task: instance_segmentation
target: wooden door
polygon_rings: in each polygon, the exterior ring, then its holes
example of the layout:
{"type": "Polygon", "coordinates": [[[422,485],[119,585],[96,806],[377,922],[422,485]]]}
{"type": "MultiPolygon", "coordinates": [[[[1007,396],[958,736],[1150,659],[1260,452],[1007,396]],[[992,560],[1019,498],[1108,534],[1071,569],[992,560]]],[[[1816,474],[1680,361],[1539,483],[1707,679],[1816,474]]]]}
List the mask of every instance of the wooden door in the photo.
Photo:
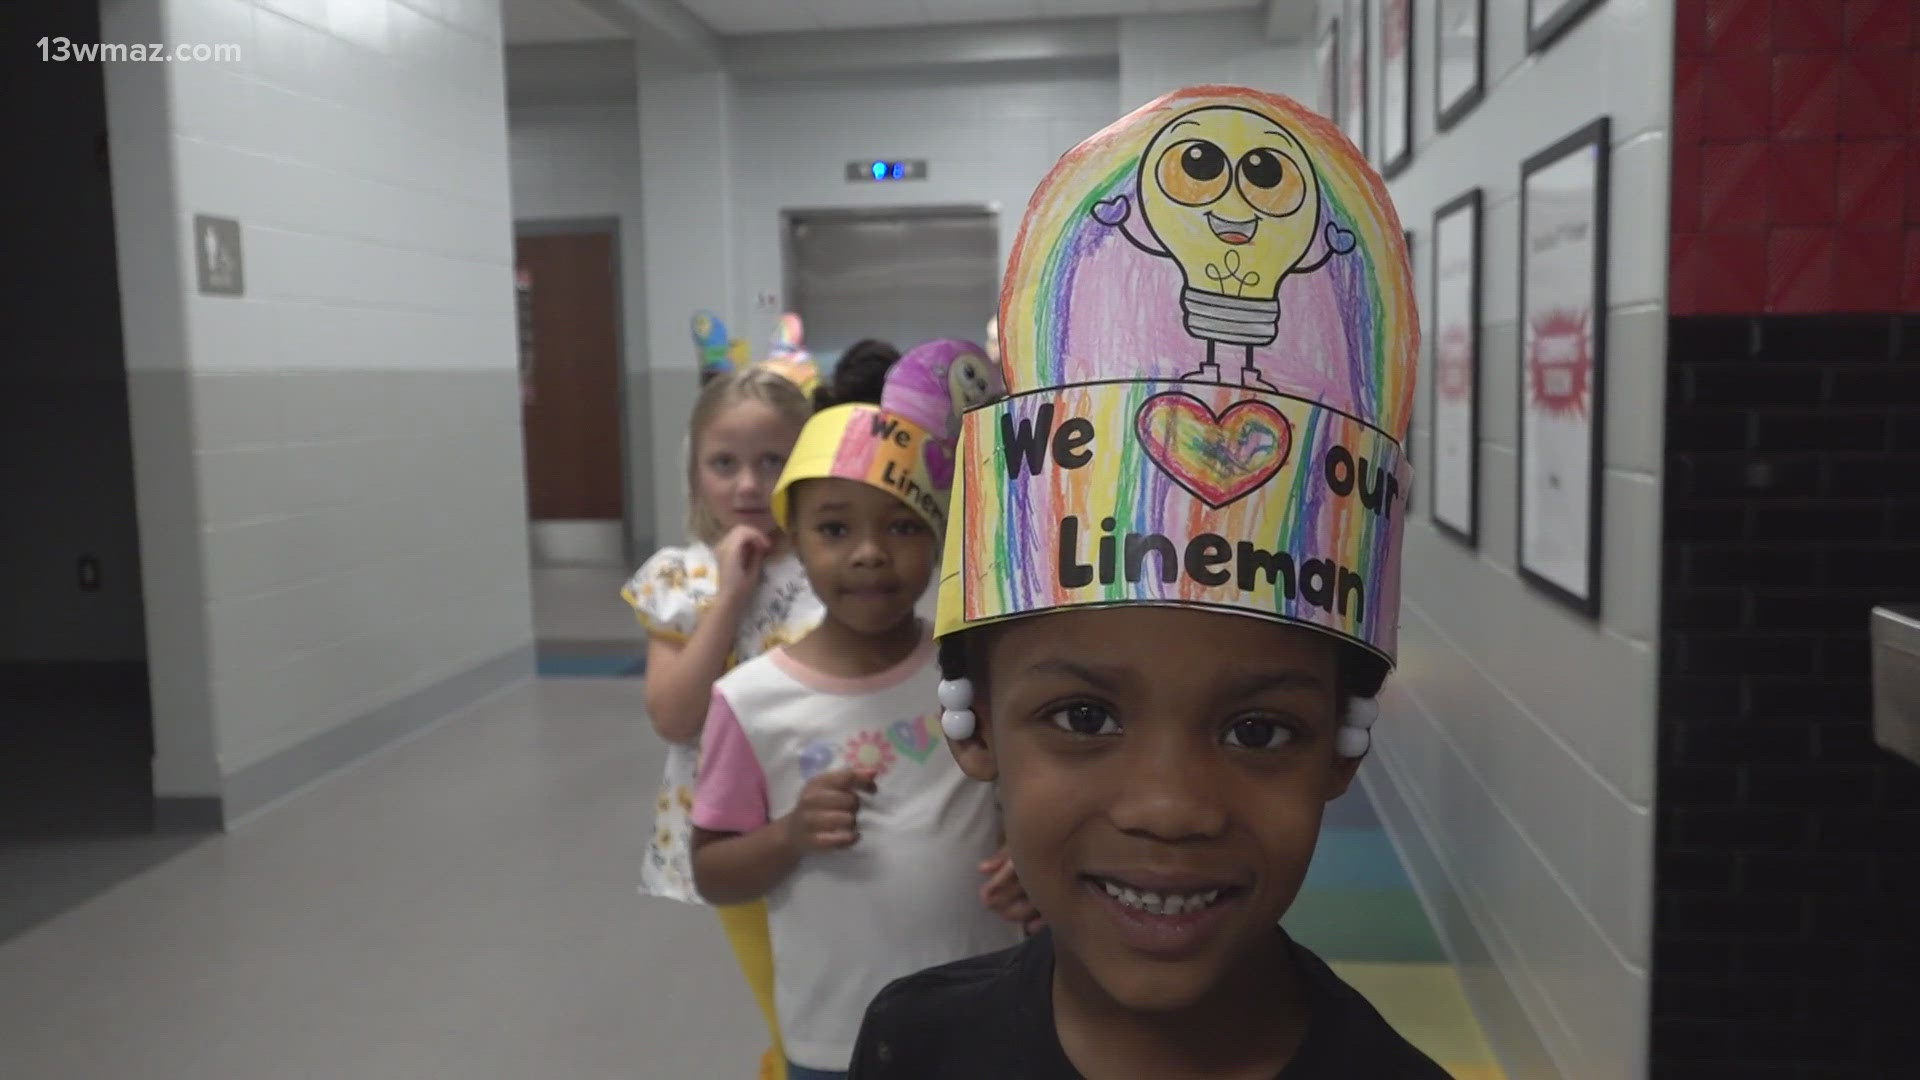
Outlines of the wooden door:
{"type": "Polygon", "coordinates": [[[613,236],[609,233],[519,237],[517,259],[528,307],[530,364],[523,359],[523,418],[530,517],[534,520],[620,520],[623,516],[620,380],[613,236]]]}

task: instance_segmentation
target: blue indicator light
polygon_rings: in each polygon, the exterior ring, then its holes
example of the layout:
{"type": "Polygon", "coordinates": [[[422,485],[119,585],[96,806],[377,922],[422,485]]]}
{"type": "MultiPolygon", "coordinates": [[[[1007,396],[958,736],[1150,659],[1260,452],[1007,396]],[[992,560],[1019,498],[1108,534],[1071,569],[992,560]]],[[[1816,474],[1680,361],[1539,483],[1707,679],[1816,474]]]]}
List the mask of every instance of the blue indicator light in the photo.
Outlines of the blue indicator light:
{"type": "Polygon", "coordinates": [[[887,178],[889,171],[887,163],[876,161],[871,165],[871,172],[875,180],[883,180],[887,178]]]}

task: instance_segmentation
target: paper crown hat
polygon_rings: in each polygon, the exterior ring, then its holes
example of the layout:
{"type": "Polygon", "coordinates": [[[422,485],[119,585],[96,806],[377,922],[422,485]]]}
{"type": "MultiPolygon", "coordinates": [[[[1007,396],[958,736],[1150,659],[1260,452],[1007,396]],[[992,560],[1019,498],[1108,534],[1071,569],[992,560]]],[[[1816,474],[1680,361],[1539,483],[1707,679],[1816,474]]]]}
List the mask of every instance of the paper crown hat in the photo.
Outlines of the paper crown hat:
{"type": "Polygon", "coordinates": [[[1189,606],[1308,627],[1361,647],[1379,678],[1395,661],[1404,503],[1411,480],[1405,448],[1415,387],[1418,326],[1405,238],[1382,181],[1334,124],[1287,98],[1235,87],[1200,86],[1171,93],[1124,117],[1063,156],[1031,198],[1011,256],[999,313],[1001,362],[1009,397],[964,414],[935,631],[940,634],[1050,610],[1132,604],[1189,606]]]}
{"type": "Polygon", "coordinates": [[[798,313],[787,312],[780,316],[768,355],[756,365],[774,371],[799,386],[802,391],[810,396],[819,383],[820,377],[818,366],[803,344],[803,324],[798,313]]]}
{"type": "Polygon", "coordinates": [[[911,348],[886,372],[880,405],[911,420],[949,442],[958,437],[961,414],[966,410],[1004,397],[1005,385],[999,367],[988,360],[985,350],[975,343],[959,339],[936,339],[911,348]]]}
{"type": "Polygon", "coordinates": [[[964,403],[986,403],[995,392],[978,347],[962,341],[938,340],[909,349],[886,373],[881,404],[851,403],[816,412],[803,429],[772,494],[772,510],[782,529],[789,527],[790,487],[804,479],[838,478],[860,481],[896,495],[939,533],[946,528],[949,490],[954,474],[954,443],[949,431],[964,403]],[[962,375],[954,369],[974,360],[973,375],[962,375]]]}
{"type": "Polygon", "coordinates": [[[735,360],[736,343],[729,339],[726,326],[717,315],[708,311],[699,311],[692,316],[690,329],[695,346],[699,369],[703,374],[724,372],[733,369],[735,360]]]}

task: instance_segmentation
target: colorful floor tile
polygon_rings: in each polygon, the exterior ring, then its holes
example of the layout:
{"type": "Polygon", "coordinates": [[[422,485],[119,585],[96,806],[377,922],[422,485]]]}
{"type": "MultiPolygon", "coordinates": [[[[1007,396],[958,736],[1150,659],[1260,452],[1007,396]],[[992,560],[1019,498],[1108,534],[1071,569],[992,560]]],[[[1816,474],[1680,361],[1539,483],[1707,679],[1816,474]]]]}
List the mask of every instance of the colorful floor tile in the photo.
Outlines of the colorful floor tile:
{"type": "Polygon", "coordinates": [[[1392,844],[1362,790],[1357,787],[1330,807],[1308,877],[1284,923],[1295,938],[1327,960],[1337,973],[1367,998],[1397,1031],[1439,1063],[1456,1080],[1507,1080],[1470,1007],[1459,977],[1447,958],[1392,844]]]}

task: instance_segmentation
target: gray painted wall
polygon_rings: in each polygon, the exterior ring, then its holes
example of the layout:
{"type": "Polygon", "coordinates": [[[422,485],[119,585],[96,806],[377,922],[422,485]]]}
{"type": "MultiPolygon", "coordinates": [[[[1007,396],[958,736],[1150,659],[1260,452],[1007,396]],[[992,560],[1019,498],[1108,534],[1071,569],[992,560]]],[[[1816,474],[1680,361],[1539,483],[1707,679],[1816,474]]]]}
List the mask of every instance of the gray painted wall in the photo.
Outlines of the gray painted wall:
{"type": "MultiPolygon", "coordinates": [[[[1610,0],[1544,53],[1526,54],[1526,0],[1487,0],[1485,100],[1449,132],[1438,132],[1434,111],[1435,4],[1413,6],[1414,159],[1388,186],[1404,225],[1412,230],[1419,302],[1430,333],[1432,212],[1474,185],[1484,190],[1479,545],[1473,551],[1441,535],[1429,521],[1431,371],[1423,370],[1412,447],[1420,473],[1406,539],[1400,673],[1390,681],[1369,777],[1394,789],[1381,803],[1403,843],[1430,849],[1409,862],[1445,926],[1475,935],[1462,949],[1489,1031],[1519,1075],[1538,1076],[1541,1062],[1524,1048],[1537,1036],[1562,1075],[1590,1080],[1646,1075],[1653,779],[1666,277],[1668,142],[1671,99],[1673,0],[1610,0]],[[1597,622],[1569,612],[1525,585],[1516,574],[1519,174],[1523,160],[1604,114],[1612,117],[1613,146],[1603,508],[1603,608],[1597,622]],[[1503,983],[1525,1010],[1483,992],[1503,983]]],[[[1369,65],[1377,141],[1381,88],[1377,21],[1369,65]]],[[[1351,33],[1355,3],[1322,0],[1322,25],[1338,12],[1351,33]]]]}
{"type": "Polygon", "coordinates": [[[267,761],[306,763],[278,773],[284,786],[340,763],[328,736],[449,682],[483,694],[466,675],[480,669],[499,681],[523,676],[532,635],[511,280],[511,228],[499,11],[492,0],[422,9],[392,0],[333,23],[317,8],[180,0],[139,5],[111,0],[103,7],[105,40],[229,42],[242,46],[239,63],[108,65],[124,331],[128,344],[156,730],[155,791],[164,798],[261,800],[268,792],[231,790],[234,778],[267,761]],[[240,298],[197,296],[190,275],[190,220],[198,212],[241,221],[247,294],[240,298]]]}

